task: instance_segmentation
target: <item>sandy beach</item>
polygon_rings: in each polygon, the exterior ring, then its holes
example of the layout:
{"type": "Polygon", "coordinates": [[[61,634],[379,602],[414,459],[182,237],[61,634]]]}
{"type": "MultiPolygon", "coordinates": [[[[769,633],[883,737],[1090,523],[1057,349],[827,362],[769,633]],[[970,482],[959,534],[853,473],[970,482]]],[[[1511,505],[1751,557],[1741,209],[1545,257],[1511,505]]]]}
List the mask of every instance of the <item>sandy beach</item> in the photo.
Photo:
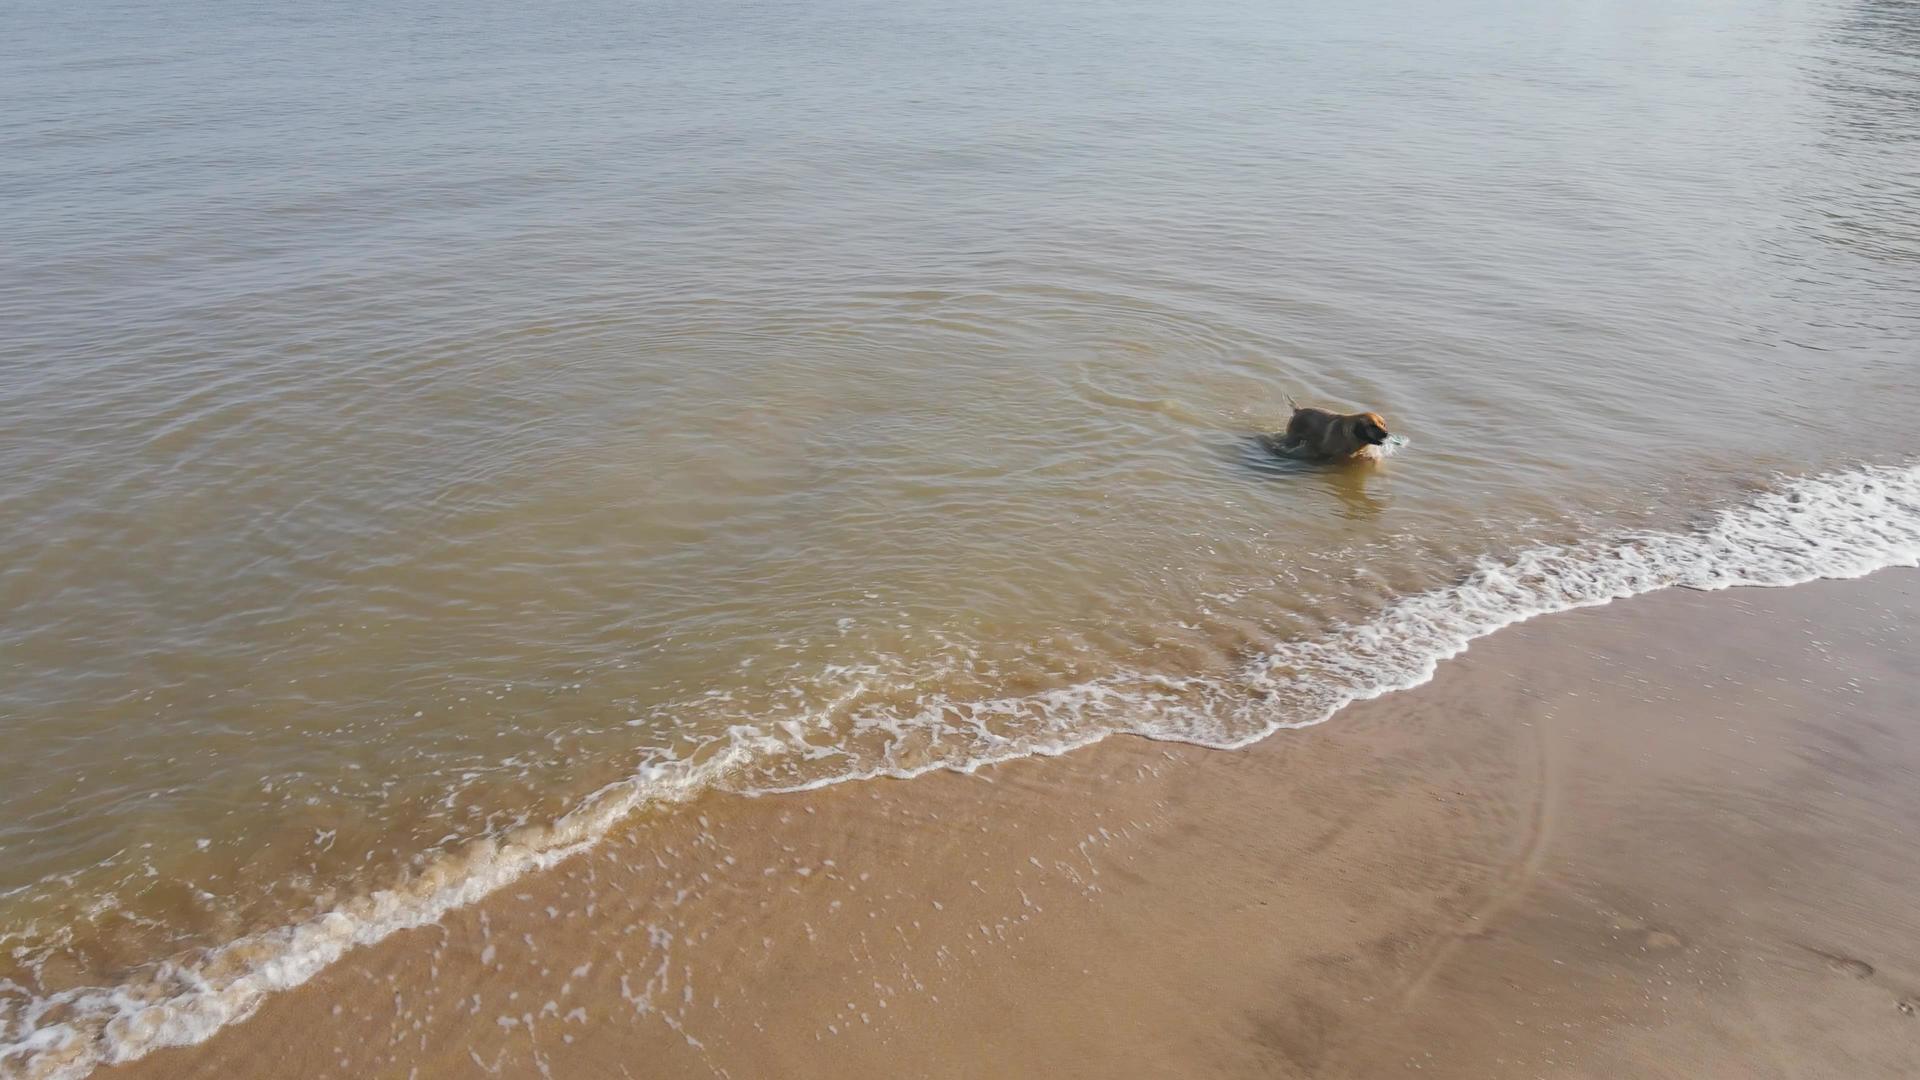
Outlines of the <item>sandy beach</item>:
{"type": "Polygon", "coordinates": [[[1920,575],[1897,569],[1854,581],[1709,593],[1676,590],[1531,622],[1477,644],[1425,686],[1355,705],[1326,724],[1225,753],[1122,737],[1065,757],[758,799],[712,795],[634,824],[608,843],[444,920],[357,953],[199,1046],[165,1050],[103,1076],[980,1077],[1905,1077],[1920,1063],[1920,810],[1919,653],[1920,575]]]}
{"type": "Polygon", "coordinates": [[[136,5],[16,0],[0,43],[0,1079],[168,1077],[1517,1076],[1917,1076],[1915,993],[1913,568],[1920,566],[1920,3],[1582,4],[822,0],[801,4],[136,5]],[[1368,419],[1397,452],[1378,460],[1274,453],[1299,405],[1368,419]]]}

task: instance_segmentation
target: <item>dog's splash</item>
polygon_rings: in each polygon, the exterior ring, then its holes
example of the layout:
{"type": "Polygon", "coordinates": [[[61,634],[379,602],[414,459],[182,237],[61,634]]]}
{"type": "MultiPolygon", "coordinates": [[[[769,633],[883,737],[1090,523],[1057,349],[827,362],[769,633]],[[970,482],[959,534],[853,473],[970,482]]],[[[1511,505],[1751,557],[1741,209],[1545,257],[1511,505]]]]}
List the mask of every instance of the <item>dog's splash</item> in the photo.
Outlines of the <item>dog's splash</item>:
{"type": "Polygon", "coordinates": [[[1374,461],[1383,460],[1394,455],[1409,444],[1409,440],[1403,436],[1390,433],[1384,443],[1367,447],[1358,455],[1374,461]]]}
{"type": "MultiPolygon", "coordinates": [[[[1255,441],[1266,452],[1281,459],[1328,464],[1338,464],[1341,459],[1326,459],[1303,448],[1288,448],[1279,435],[1262,434],[1255,437],[1255,441]]],[[[1390,433],[1384,443],[1365,446],[1351,455],[1354,460],[1379,461],[1395,454],[1411,442],[1404,436],[1390,433]]]]}
{"type": "MultiPolygon", "coordinates": [[[[931,715],[1005,718],[1011,711],[1046,718],[1029,733],[949,745],[936,757],[912,765],[881,759],[794,788],[879,776],[909,776],[936,768],[970,769],[1020,756],[1061,753],[1120,732],[1233,749],[1285,729],[1320,723],[1355,701],[1418,685],[1475,640],[1524,620],[1671,587],[1785,586],[1824,577],[1857,577],[1885,567],[1920,565],[1920,466],[1864,468],[1819,478],[1788,481],[1745,505],[1721,513],[1699,531],[1631,534],[1571,545],[1543,546],[1484,563],[1453,586],[1404,597],[1368,620],[1311,640],[1286,642],[1226,677],[1139,672],[1003,700],[927,701],[923,712],[893,718],[904,729],[931,715]]],[[[433,921],[525,875],[584,851],[643,807],[731,785],[765,758],[791,749],[768,732],[736,728],[725,746],[694,761],[661,761],[602,791],[554,824],[481,845],[431,866],[406,884],[359,898],[315,918],[165,963],[117,986],[83,988],[37,997],[14,985],[0,986],[0,1074],[34,1080],[81,1077],[100,1064],[131,1060],[159,1047],[199,1042],[225,1025],[248,1017],[269,994],[299,985],[351,950],[433,921]]]]}

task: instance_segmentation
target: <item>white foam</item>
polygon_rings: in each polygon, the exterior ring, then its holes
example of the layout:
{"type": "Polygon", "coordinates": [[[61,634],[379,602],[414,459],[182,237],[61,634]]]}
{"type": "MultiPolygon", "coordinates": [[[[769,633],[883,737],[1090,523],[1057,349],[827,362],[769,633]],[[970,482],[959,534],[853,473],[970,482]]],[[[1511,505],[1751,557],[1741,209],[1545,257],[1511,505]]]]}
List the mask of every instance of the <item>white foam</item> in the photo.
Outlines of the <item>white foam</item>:
{"type": "Polygon", "coordinates": [[[354,948],[375,943],[399,931],[435,922],[448,912],[472,903],[530,872],[549,867],[591,846],[617,824],[645,805],[682,800],[715,784],[716,778],[741,763],[736,750],[701,761],[654,766],[589,798],[582,807],[549,826],[527,829],[500,841],[483,841],[398,888],[378,891],[302,923],[236,940],[188,964],[168,963],[144,978],[111,988],[82,988],[49,995],[27,1004],[0,1044],[0,1075],[28,1080],[75,1080],[99,1065],[130,1061],[158,1048],[199,1043],[224,1026],[247,1018],[269,994],[299,986],[354,948]],[[61,1017],[57,1022],[41,1023],[50,1013],[61,1017]]]}
{"type": "Polygon", "coordinates": [[[1719,590],[1738,586],[1783,587],[1821,579],[1854,578],[1888,567],[1920,565],[1920,466],[1866,468],[1826,477],[1788,481],[1746,505],[1719,513],[1707,527],[1690,533],[1641,533],[1572,545],[1536,547],[1506,561],[1486,561],[1458,585],[1406,597],[1369,622],[1275,651],[1250,670],[1247,681],[1306,720],[1270,715],[1252,732],[1167,731],[1166,735],[1228,748],[1245,745],[1283,728],[1321,722],[1350,703],[1422,684],[1432,678],[1438,664],[1465,651],[1473,640],[1542,615],[1595,606],[1669,587],[1719,590]],[[1292,671],[1312,672],[1308,679],[1289,676],[1292,671]]]}
{"type": "MultiPolygon", "coordinates": [[[[918,712],[889,724],[907,746],[911,732],[934,729],[955,748],[875,764],[854,778],[909,778],[938,768],[970,770],[1024,756],[1062,754],[1119,732],[1228,750],[1243,747],[1284,729],[1318,725],[1351,703],[1419,685],[1430,679],[1440,662],[1460,654],[1476,639],[1536,616],[1582,608],[1677,585],[1711,591],[1736,586],[1785,586],[1822,578],[1856,577],[1886,567],[1920,565],[1920,466],[1866,468],[1820,478],[1787,481],[1749,503],[1720,513],[1698,531],[1638,533],[1568,545],[1537,546],[1505,560],[1487,560],[1456,585],[1408,596],[1362,624],[1342,626],[1317,639],[1282,643],[1229,677],[1182,677],[1134,671],[1017,698],[958,701],[936,694],[920,698],[918,712]],[[1031,727],[1016,739],[990,732],[988,722],[1022,717],[1031,727]]],[[[820,787],[850,778],[838,775],[760,790],[774,792],[820,787]]]]}
{"type": "MultiPolygon", "coordinates": [[[[1820,578],[1857,577],[1885,567],[1920,565],[1920,466],[1866,468],[1821,478],[1790,481],[1692,532],[1639,534],[1572,545],[1536,547],[1506,561],[1487,561],[1456,585],[1404,598],[1372,619],[1314,640],[1284,644],[1228,679],[1134,673],[1020,697],[966,702],[926,699],[916,716],[894,718],[894,728],[953,727],[947,716],[965,716],[968,754],[936,754],[914,765],[891,761],[777,789],[792,790],[880,775],[911,776],[937,768],[971,769],[1015,757],[1066,752],[1120,731],[1223,748],[1241,747],[1280,730],[1323,722],[1347,704],[1426,682],[1440,664],[1482,637],[1524,620],[1671,587],[1785,586],[1820,578]],[[1040,718],[1033,731],[1011,737],[988,729],[989,719],[1040,718]]],[[[404,887],[379,891],[300,924],[248,937],[118,987],[70,990],[28,1002],[0,1030],[0,1074],[38,1080],[73,1080],[101,1064],[128,1061],[159,1047],[194,1043],[251,1014],[267,995],[300,985],[349,951],[438,919],[518,878],[584,851],[644,805],[681,800],[722,782],[759,758],[792,754],[788,741],[744,724],[731,730],[724,750],[700,760],[658,764],[601,791],[559,822],[475,847],[428,870],[404,887]]]]}

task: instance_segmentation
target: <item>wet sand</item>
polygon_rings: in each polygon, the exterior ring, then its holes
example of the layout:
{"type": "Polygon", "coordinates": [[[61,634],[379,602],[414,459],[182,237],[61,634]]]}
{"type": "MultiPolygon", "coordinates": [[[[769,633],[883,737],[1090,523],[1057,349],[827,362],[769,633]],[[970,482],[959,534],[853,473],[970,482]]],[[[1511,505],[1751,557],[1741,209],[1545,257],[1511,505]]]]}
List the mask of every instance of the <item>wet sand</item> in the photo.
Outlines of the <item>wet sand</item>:
{"type": "Polygon", "coordinates": [[[1673,591],[1528,623],[1477,644],[1424,687],[1353,706],[1327,724],[1227,754],[1121,737],[1067,757],[760,799],[713,795],[633,823],[606,844],[444,920],[359,952],[199,1046],[165,1050],[98,1076],[1158,1077],[1433,1076],[1906,1077],[1920,1069],[1920,647],[1920,574],[1902,570],[1781,590],[1673,591]]]}

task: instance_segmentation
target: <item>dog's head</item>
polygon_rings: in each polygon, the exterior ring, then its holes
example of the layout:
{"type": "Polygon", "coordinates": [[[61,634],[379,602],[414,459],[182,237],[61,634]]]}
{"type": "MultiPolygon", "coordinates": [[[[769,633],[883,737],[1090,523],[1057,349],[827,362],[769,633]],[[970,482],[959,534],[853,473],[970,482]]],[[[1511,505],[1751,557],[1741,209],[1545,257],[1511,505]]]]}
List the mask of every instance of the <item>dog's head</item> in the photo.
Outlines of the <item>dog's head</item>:
{"type": "Polygon", "coordinates": [[[1370,446],[1379,446],[1385,444],[1390,438],[1384,419],[1376,413],[1369,412],[1353,415],[1345,418],[1348,428],[1348,434],[1357,445],[1370,446]]]}

